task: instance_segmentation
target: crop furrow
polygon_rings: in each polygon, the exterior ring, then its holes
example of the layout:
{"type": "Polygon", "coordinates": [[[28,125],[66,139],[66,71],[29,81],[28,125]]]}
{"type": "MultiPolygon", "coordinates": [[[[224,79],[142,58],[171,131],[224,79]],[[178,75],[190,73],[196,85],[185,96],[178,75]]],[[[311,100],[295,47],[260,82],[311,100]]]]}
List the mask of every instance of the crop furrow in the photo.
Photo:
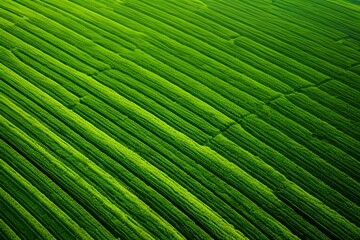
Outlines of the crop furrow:
{"type": "MultiPolygon", "coordinates": [[[[359,200],[359,194],[357,190],[360,187],[358,182],[330,164],[300,144],[292,140],[288,139],[286,135],[281,132],[270,127],[263,121],[257,117],[251,115],[241,123],[242,127],[249,133],[276,150],[293,161],[298,165],[302,167],[316,177],[323,181],[355,203],[358,204],[359,200]],[[271,133],[271,137],[267,134],[271,133]]],[[[236,142],[241,146],[241,137],[235,128],[228,132],[226,136],[236,142]],[[238,137],[240,140],[237,140],[238,137]]]]}
{"type": "Polygon", "coordinates": [[[3,150],[4,157],[7,161],[7,163],[28,180],[31,184],[37,188],[68,215],[81,227],[89,233],[93,238],[100,239],[111,239],[115,237],[104,227],[80,205],[53,181],[33,165],[30,162],[4,141],[0,139],[0,144],[3,150]]]}
{"type": "MultiPolygon", "coordinates": [[[[20,86],[13,83],[17,81],[22,81],[22,87],[26,86],[36,93],[42,98],[32,98],[35,102],[39,103],[49,111],[58,113],[57,117],[74,126],[73,129],[86,136],[90,142],[96,142],[101,149],[120,161],[126,166],[139,174],[147,177],[151,181],[158,184],[165,192],[173,194],[179,202],[202,221],[207,227],[207,231],[216,236],[217,235],[225,237],[233,237],[242,238],[242,234],[221,218],[207,206],[202,203],[178,184],[156,168],[147,162],[134,152],[128,149],[97,129],[91,124],[85,121],[79,116],[63,106],[41,91],[29,83],[20,78],[4,79],[16,88],[20,86]],[[51,103],[51,107],[44,102],[46,100],[51,103]]],[[[155,117],[146,112],[131,102],[126,101],[110,89],[105,90],[104,86],[99,88],[106,91],[100,94],[106,94],[107,97],[119,99],[116,102],[125,104],[137,111],[144,113],[151,119],[155,120],[155,117]]],[[[161,120],[156,120],[159,122],[154,124],[166,127],[171,128],[164,123],[160,124],[161,120]]],[[[182,137],[187,138],[184,134],[182,137]]],[[[91,81],[86,83],[88,85],[91,81]]],[[[8,75],[11,73],[8,71],[8,75]]]]}
{"type": "Polygon", "coordinates": [[[275,0],[271,1],[189,0],[122,0],[71,0],[64,2],[53,0],[1,0],[0,8],[0,238],[9,239],[268,239],[357,239],[360,235],[360,70],[359,39],[360,7],[350,0],[275,0]]]}
{"type": "MultiPolygon", "coordinates": [[[[334,190],[319,179],[314,176],[308,171],[298,165],[293,161],[278,152],[250,134],[238,125],[231,128],[236,128],[236,139],[230,133],[226,132],[212,139],[208,145],[209,146],[237,165],[241,167],[276,192],[283,188],[291,189],[294,183],[305,190],[310,194],[317,198],[328,206],[335,210],[357,225],[360,225],[360,220],[358,216],[359,207],[334,190]],[[286,187],[288,185],[291,187],[286,187]]],[[[299,194],[298,190],[292,190],[293,195],[299,196],[299,199],[303,198],[304,194],[299,194]]]]}
{"type": "Polygon", "coordinates": [[[301,49],[302,48],[307,52],[306,48],[312,49],[316,51],[308,51],[318,55],[317,51],[321,52],[325,50],[333,57],[335,56],[342,60],[346,59],[349,61],[359,61],[360,59],[359,55],[354,50],[335,45],[334,41],[323,36],[319,36],[317,33],[310,31],[306,28],[303,28],[299,26],[295,26],[286,21],[282,21],[262,11],[257,8],[254,12],[254,8],[246,6],[241,0],[231,5],[224,0],[215,2],[208,5],[213,6],[217,9],[221,9],[225,12],[232,12],[235,14],[242,16],[241,21],[243,19],[257,29],[263,29],[263,32],[270,34],[278,31],[277,37],[286,36],[286,41],[292,42],[292,45],[297,46],[301,49]],[[226,11],[230,9],[231,7],[233,11],[226,11]],[[267,30],[272,29],[272,32],[267,30]],[[223,10],[222,7],[226,7],[223,10]]]}
{"type": "MultiPolygon", "coordinates": [[[[85,139],[73,131],[73,130],[41,108],[23,96],[20,97],[18,92],[6,85],[2,85],[2,88],[9,97],[18,95],[18,100],[21,107],[49,126],[49,128],[60,136],[77,149],[88,157],[95,163],[116,178],[120,183],[125,183],[137,192],[138,197],[143,198],[143,201],[150,202],[150,206],[158,212],[165,218],[171,217],[170,220],[174,226],[183,227],[189,222],[189,219],[184,218],[183,214],[179,212],[166,202],[164,198],[156,192],[150,188],[134,175],[120,165],[116,159],[113,159],[103,153],[90,143],[84,140],[85,139]],[[178,225],[182,222],[186,222],[181,225],[178,225]]],[[[132,141],[133,136],[127,134],[120,129],[113,128],[119,136],[123,136],[123,139],[131,140],[129,147],[133,146],[138,151],[144,148],[144,146],[132,141]]],[[[198,235],[200,240],[201,239],[207,238],[205,234],[200,232],[202,231],[191,224],[190,224],[184,234],[191,234],[190,236],[194,237],[198,235]]],[[[73,109],[79,114],[83,112],[81,107],[77,107],[73,109]]],[[[87,118],[88,111],[83,114],[87,118]]],[[[101,117],[100,118],[104,122],[108,121],[101,117]]],[[[160,160],[157,156],[156,161],[160,160]]],[[[118,115],[116,119],[120,119],[118,115]]],[[[147,151],[146,147],[143,151],[147,151]]],[[[172,204],[176,204],[173,200],[172,204]]],[[[148,181],[145,178],[144,181],[148,181]]]]}
{"type": "Polygon", "coordinates": [[[16,233],[4,220],[0,218],[0,238],[5,239],[20,240],[20,238],[16,233]]]}
{"type": "Polygon", "coordinates": [[[53,240],[57,239],[35,218],[15,199],[6,191],[0,186],[0,201],[4,207],[0,208],[0,212],[6,221],[15,225],[17,230],[16,234],[20,236],[18,237],[24,238],[45,239],[53,240]],[[19,228],[16,226],[20,226],[19,228]]]}
{"type": "Polygon", "coordinates": [[[2,173],[0,183],[1,187],[6,191],[10,191],[15,199],[28,210],[31,215],[37,218],[40,223],[47,228],[52,235],[56,238],[64,237],[65,238],[92,239],[88,233],[82,229],[67,215],[62,211],[59,208],[37,189],[27,181],[4,161],[0,159],[0,170],[2,173]]]}

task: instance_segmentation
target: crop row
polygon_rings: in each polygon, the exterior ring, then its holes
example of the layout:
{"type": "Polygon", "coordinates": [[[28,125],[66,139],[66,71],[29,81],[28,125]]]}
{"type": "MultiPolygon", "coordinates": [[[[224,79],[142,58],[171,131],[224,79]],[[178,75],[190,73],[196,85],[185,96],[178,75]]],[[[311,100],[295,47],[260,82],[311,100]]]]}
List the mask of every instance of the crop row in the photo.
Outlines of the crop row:
{"type": "Polygon", "coordinates": [[[219,19],[221,19],[221,24],[234,31],[240,32],[242,36],[244,36],[285,55],[298,61],[320,72],[325,74],[330,77],[340,80],[349,85],[357,89],[360,89],[360,86],[352,79],[359,79],[358,75],[349,71],[345,71],[341,68],[323,60],[290,44],[286,42],[282,42],[273,36],[265,35],[261,30],[253,29],[248,26],[243,24],[239,24],[239,22],[233,19],[223,15],[217,12],[208,10],[210,11],[204,12],[198,12],[203,16],[215,22],[220,23],[219,19]]]}
{"type": "Polygon", "coordinates": [[[331,9],[332,3],[328,4],[327,3],[325,7],[322,2],[313,3],[309,1],[302,2],[298,1],[285,1],[281,1],[281,4],[276,3],[276,6],[287,10],[291,12],[295,12],[307,18],[312,19],[330,27],[337,29],[349,35],[359,38],[359,32],[356,24],[356,20],[359,21],[359,17],[353,12],[346,10],[346,12],[342,12],[342,9],[338,7],[335,9],[331,9]]]}
{"type": "Polygon", "coordinates": [[[173,62],[175,62],[174,60],[173,62]]]}
{"type": "MultiPolygon", "coordinates": [[[[99,88],[94,88],[97,89],[99,88]]],[[[100,89],[101,89],[101,88],[100,87],[100,89]]],[[[118,101],[117,100],[117,102],[118,102],[118,101]]],[[[190,150],[190,149],[189,148],[189,150],[190,150]]],[[[241,188],[240,187],[240,189],[241,189],[241,188]]]]}
{"type": "MultiPolygon", "coordinates": [[[[1,146],[3,151],[4,157],[9,165],[20,174],[50,200],[76,222],[76,225],[78,225],[90,234],[94,239],[109,239],[114,238],[112,234],[88,212],[72,198],[73,193],[67,193],[56,184],[56,180],[54,181],[29,162],[25,157],[15,150],[18,147],[9,145],[4,141],[0,139],[1,146]]],[[[9,89],[3,88],[4,92],[9,89]]],[[[19,100],[23,98],[20,97],[19,100]]]]}
{"type": "MultiPolygon", "coordinates": [[[[3,56],[1,91],[16,103],[1,96],[1,130],[7,133],[2,138],[9,143],[14,137],[19,151],[63,188],[75,193],[77,202],[86,207],[93,195],[99,200],[85,210],[96,217],[114,236],[146,238],[178,238],[193,236],[197,238],[235,238],[260,236],[272,238],[281,236],[285,238],[306,237],[321,239],[342,237],[351,239],[358,234],[358,188],[359,130],[356,126],[357,114],[351,115],[342,108],[347,105],[358,113],[357,90],[349,87],[351,76],[357,76],[354,72],[343,72],[335,67],[331,76],[340,81],[328,80],[324,73],[333,65],[323,62],[326,66],[314,70],[299,63],[302,57],[291,62],[293,67],[289,69],[285,63],[292,55],[275,48],[274,53],[281,57],[275,65],[264,67],[267,63],[264,43],[249,36],[235,39],[233,43],[245,46],[258,46],[247,51],[230,51],[232,43],[217,37],[203,26],[197,28],[186,21],[177,22],[179,18],[166,13],[160,4],[158,9],[139,3],[116,7],[113,12],[86,1],[74,1],[84,7],[70,3],[64,6],[50,0],[40,3],[18,0],[29,8],[6,1],[1,6],[30,18],[24,18],[0,9],[0,25],[6,28],[1,30],[0,51],[3,56]],[[342,99],[333,106],[322,98],[333,99],[328,93],[339,95],[342,99]],[[82,179],[83,192],[71,183],[69,176],[82,179]],[[48,169],[40,165],[44,155],[55,164],[48,169]],[[112,220],[114,215],[124,218],[124,226],[112,220]],[[274,159],[279,157],[286,165],[279,165],[274,159]],[[241,165],[236,154],[242,154],[244,158],[241,165]],[[313,73],[322,78],[321,82],[311,77],[313,73]],[[108,206],[98,209],[101,201],[105,201],[108,206]],[[59,165],[65,177],[56,174],[59,165]],[[248,163],[256,160],[257,168],[248,163]],[[261,52],[261,57],[254,56],[255,51],[261,52]],[[241,53],[247,61],[239,61],[241,53]],[[298,89],[308,95],[294,93],[298,89]],[[192,33],[185,28],[200,30],[192,33]],[[302,68],[306,69],[306,74],[300,74],[302,68]],[[244,128],[239,128],[236,122],[240,122],[244,128]]],[[[237,20],[228,17],[229,29],[222,29],[225,38],[232,36],[237,20]]],[[[76,217],[63,208],[55,210],[57,214],[65,212],[75,221],[76,217]]],[[[17,200],[34,212],[26,200],[17,195],[17,200]]],[[[4,162],[3,167],[9,174],[13,171],[4,162]]],[[[46,227],[51,231],[56,222],[50,222],[46,227]]],[[[45,210],[40,205],[37,217],[45,210]]],[[[259,31],[244,24],[252,32],[259,31]]],[[[30,196],[28,190],[18,189],[30,196]]],[[[220,12],[219,17],[226,19],[220,12]]]]}
{"type": "Polygon", "coordinates": [[[16,234],[20,235],[19,237],[23,238],[27,237],[37,239],[55,239],[47,229],[39,223],[30,213],[13,198],[10,194],[0,187],[0,197],[2,205],[0,212],[4,221],[10,224],[10,228],[16,229],[16,234]]]}
{"type": "Polygon", "coordinates": [[[43,194],[39,191],[5,162],[0,159],[0,164],[1,178],[0,183],[2,188],[6,191],[10,192],[13,197],[34,217],[44,226],[48,229],[55,238],[63,237],[67,238],[90,239],[91,237],[70,218],[43,194]]]}
{"type": "MultiPolygon", "coordinates": [[[[176,61],[171,61],[174,62],[176,61]]],[[[149,48],[148,47],[148,49],[149,49],[149,48]]],[[[198,79],[198,78],[197,77],[197,79],[198,79]]]]}
{"type": "MultiPolygon", "coordinates": [[[[99,88],[95,88],[98,89],[99,89],[99,88]]],[[[102,88],[100,88],[100,89],[101,89],[102,88]]]]}
{"type": "MultiPolygon", "coordinates": [[[[231,13],[237,13],[239,8],[243,12],[241,20],[242,21],[263,32],[276,37],[280,40],[287,42],[307,52],[309,52],[332,63],[331,56],[344,61],[352,61],[356,62],[360,60],[359,55],[353,49],[338,45],[334,40],[335,39],[328,38],[316,32],[311,31],[308,29],[288,22],[281,19],[258,8],[251,7],[243,2],[237,2],[232,5],[223,0],[213,4],[213,8],[228,13],[229,8],[233,5],[231,13]],[[262,16],[256,18],[254,16],[262,16]],[[272,28],[272,32],[268,30],[272,28]]],[[[313,26],[317,28],[318,32],[322,31],[321,25],[318,24],[313,26]]],[[[347,67],[339,62],[333,62],[337,66],[347,67]]]]}
{"type": "MultiPolygon", "coordinates": [[[[20,78],[13,78],[12,81],[21,80],[21,88],[26,87],[30,89],[37,95],[37,99],[31,98],[36,102],[51,111],[57,113],[57,117],[71,125],[74,130],[86,136],[90,142],[95,143],[104,151],[112,157],[119,161],[133,172],[142,177],[155,184],[164,192],[173,196],[180,204],[184,208],[199,219],[206,226],[208,231],[214,234],[226,235],[241,238],[240,233],[236,231],[209,208],[190,194],[173,180],[133,152],[117,142],[102,132],[97,130],[89,123],[85,121],[80,117],[54,100],[44,93],[39,92],[40,90],[30,85],[20,78]],[[46,101],[49,105],[45,104],[46,101]]],[[[96,182],[100,179],[106,180],[112,188],[118,189],[117,193],[112,190],[113,197],[122,193],[125,189],[121,190],[120,186],[114,182],[109,180],[113,179],[86,158],[83,158],[84,164],[74,165],[79,169],[83,169],[85,165],[93,171],[101,171],[97,174],[105,174],[104,176],[92,177],[93,174],[87,173],[91,176],[91,180],[96,182]]],[[[136,219],[144,224],[152,224],[148,227],[159,228],[156,233],[160,236],[163,234],[175,234],[171,232],[171,226],[156,220],[156,216],[151,216],[152,212],[150,210],[149,217],[155,218],[151,221],[146,221],[147,215],[141,217],[143,219],[136,219]],[[153,221],[158,221],[158,225],[154,226],[153,221]]],[[[140,211],[133,208],[131,202],[141,208],[145,207],[133,199],[130,203],[124,204],[121,206],[128,211],[140,211]]],[[[76,150],[64,149],[57,154],[65,154],[65,156],[71,153],[74,158],[78,155],[79,161],[81,156],[76,150]]],[[[98,89],[108,97],[115,97],[119,99],[120,95],[114,95],[110,89],[105,90],[104,87],[98,89]]],[[[59,140],[53,143],[48,139],[49,143],[48,147],[56,147],[55,143],[60,144],[59,140]]],[[[130,106],[135,105],[130,102],[126,101],[116,101],[130,106]]],[[[48,135],[52,135],[52,138],[57,139],[56,135],[47,130],[48,135]]],[[[85,84],[94,84],[94,82],[88,82],[85,84]]],[[[122,204],[118,200],[117,204],[122,204]]],[[[139,218],[139,214],[134,215],[139,218]]],[[[122,194],[123,197],[128,195],[122,194]]],[[[98,87],[96,84],[92,86],[98,87]]],[[[71,162],[68,164],[75,164],[71,162]]]]}
{"type": "MultiPolygon", "coordinates": [[[[248,222],[241,220],[242,217],[236,213],[233,209],[229,208],[225,202],[221,201],[212,193],[197,182],[171,162],[155,151],[161,146],[165,146],[158,151],[178,161],[176,164],[186,170],[192,169],[192,175],[202,179],[201,181],[205,183],[210,175],[203,172],[194,172],[194,167],[183,161],[179,163],[180,159],[186,159],[186,156],[178,157],[166,144],[155,141],[156,137],[152,136],[139,126],[135,127],[137,124],[129,120],[125,121],[126,116],[121,117],[121,113],[112,116],[108,113],[109,118],[117,122],[122,118],[122,128],[126,129],[129,133],[120,128],[87,106],[91,105],[99,111],[106,112],[110,107],[91,97],[84,97],[82,103],[87,105],[77,105],[73,110],[87,119],[116,140],[125,144],[131,149],[137,150],[139,154],[160,169],[165,172],[179,183],[185,186],[200,199],[206,203],[228,220],[235,226],[242,227],[247,226],[245,229],[248,234],[261,234],[257,229],[250,226],[248,222]],[[138,138],[154,147],[155,150],[133,137],[140,134],[138,138]]],[[[180,212],[173,207],[172,204],[178,205],[176,200],[169,196],[166,197],[171,200],[171,204],[155,191],[150,189],[133,175],[123,168],[112,159],[100,151],[92,144],[85,141],[83,137],[75,133],[68,127],[28,100],[23,97],[19,101],[23,106],[25,102],[32,107],[27,108],[31,113],[51,127],[52,130],[64,138],[69,142],[76,144],[76,148],[83,152],[94,162],[113,175],[118,181],[123,182],[128,186],[135,190],[144,201],[165,218],[169,218],[172,225],[177,226],[181,230],[185,223],[191,223],[189,219],[183,219],[180,212]]],[[[199,236],[198,239],[203,239],[207,235],[201,235],[201,230],[195,228],[193,232],[189,230],[195,227],[190,225],[186,229],[184,233],[192,237],[199,236]]],[[[231,194],[237,196],[238,200],[232,205],[237,206],[246,202],[252,203],[232,190],[231,194]]],[[[226,184],[220,182],[218,188],[213,188],[215,193],[219,193],[226,184]]],[[[5,88],[8,94],[15,91],[9,88],[5,88]]],[[[148,185],[153,185],[150,181],[148,185]]],[[[188,162],[194,162],[189,159],[188,162]]],[[[260,226],[265,224],[257,224],[260,226]]]]}

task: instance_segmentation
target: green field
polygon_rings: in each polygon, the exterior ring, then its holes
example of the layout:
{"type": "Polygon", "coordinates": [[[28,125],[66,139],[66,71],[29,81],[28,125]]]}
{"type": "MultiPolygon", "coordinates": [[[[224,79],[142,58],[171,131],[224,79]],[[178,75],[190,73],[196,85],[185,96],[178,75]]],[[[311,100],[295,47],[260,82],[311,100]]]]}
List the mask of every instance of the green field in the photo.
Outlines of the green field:
{"type": "Polygon", "coordinates": [[[15,239],[164,239],[168,240],[185,239],[193,240],[208,239],[327,239],[350,240],[360,239],[360,3],[354,0],[80,0],[0,0],[0,240],[15,239]]]}

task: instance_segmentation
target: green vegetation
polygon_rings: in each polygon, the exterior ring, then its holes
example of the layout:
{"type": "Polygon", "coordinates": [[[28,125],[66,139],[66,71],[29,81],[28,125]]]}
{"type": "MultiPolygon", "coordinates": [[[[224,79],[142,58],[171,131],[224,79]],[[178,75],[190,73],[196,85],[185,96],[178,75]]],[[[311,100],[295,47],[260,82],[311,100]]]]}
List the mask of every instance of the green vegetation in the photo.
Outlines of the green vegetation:
{"type": "Polygon", "coordinates": [[[320,1],[278,0],[274,1],[246,0],[121,0],[41,0],[0,0],[0,239],[310,239],[360,239],[360,8],[356,1],[336,0],[320,1]]]}

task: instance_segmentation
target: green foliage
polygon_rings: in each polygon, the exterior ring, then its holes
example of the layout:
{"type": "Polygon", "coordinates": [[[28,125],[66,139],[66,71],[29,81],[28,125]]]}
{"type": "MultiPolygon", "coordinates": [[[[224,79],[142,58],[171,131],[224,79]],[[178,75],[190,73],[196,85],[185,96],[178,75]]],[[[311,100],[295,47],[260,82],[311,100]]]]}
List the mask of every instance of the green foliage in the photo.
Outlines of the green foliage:
{"type": "Polygon", "coordinates": [[[360,235],[360,64],[360,7],[346,0],[312,1],[284,0],[270,1],[248,0],[155,0],[77,0],[61,1],[1,0],[0,5],[0,239],[275,239],[358,239],[360,235]]]}

